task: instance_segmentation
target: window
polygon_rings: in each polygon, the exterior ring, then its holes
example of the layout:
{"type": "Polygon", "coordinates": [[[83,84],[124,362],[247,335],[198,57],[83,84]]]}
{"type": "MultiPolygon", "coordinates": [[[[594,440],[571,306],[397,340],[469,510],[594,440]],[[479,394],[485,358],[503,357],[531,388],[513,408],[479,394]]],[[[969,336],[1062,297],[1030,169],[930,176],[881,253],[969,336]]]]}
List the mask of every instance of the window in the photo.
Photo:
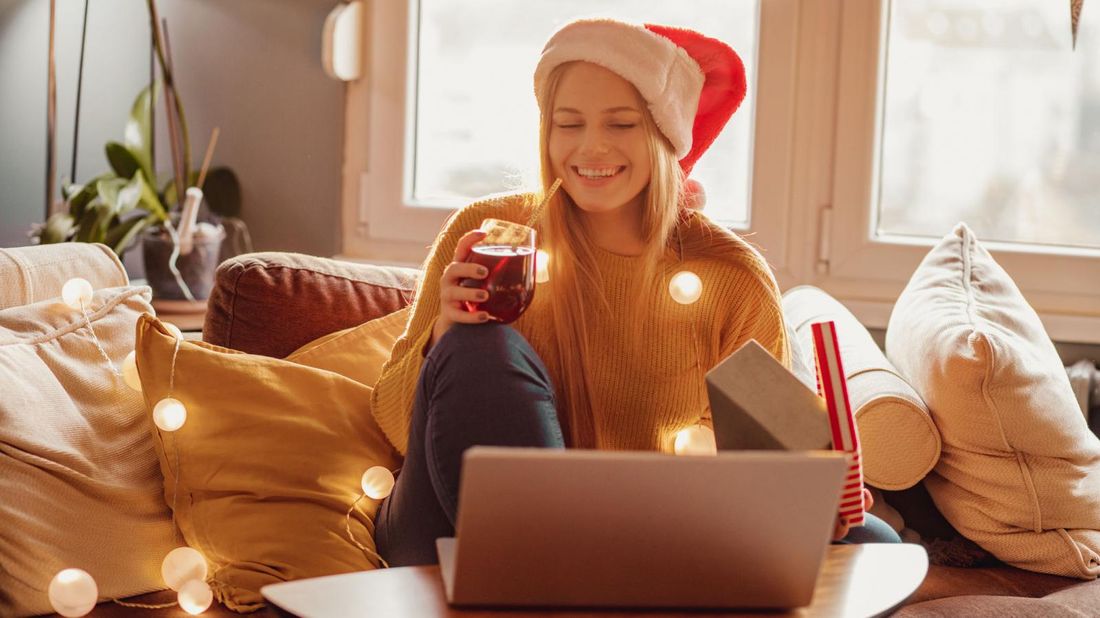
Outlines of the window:
{"type": "Polygon", "coordinates": [[[1077,51],[1071,50],[1068,4],[1028,0],[845,0],[841,4],[832,192],[820,229],[824,250],[819,251],[815,281],[838,296],[865,301],[865,322],[885,326],[891,304],[928,248],[960,221],[966,221],[1018,284],[1055,339],[1100,342],[1100,217],[1096,217],[1100,180],[1094,173],[1100,161],[1100,80],[1094,68],[1100,60],[1100,14],[1083,12],[1077,51]]]}
{"type": "Polygon", "coordinates": [[[479,195],[521,187],[536,171],[537,115],[530,78],[542,43],[560,24],[575,17],[597,14],[692,27],[730,42],[747,63],[750,95],[730,126],[693,173],[708,189],[707,214],[737,229],[763,250],[783,289],[800,284],[815,284],[843,300],[868,327],[884,327],[895,299],[924,255],[958,221],[967,221],[1019,285],[1056,340],[1100,343],[1100,152],[1100,11],[1084,9],[1076,51],[1070,49],[1068,3],[1043,0],[650,0],[463,0],[389,0],[369,3],[368,78],[349,85],[344,196],[344,255],[383,262],[417,264],[452,209],[479,195]]]}

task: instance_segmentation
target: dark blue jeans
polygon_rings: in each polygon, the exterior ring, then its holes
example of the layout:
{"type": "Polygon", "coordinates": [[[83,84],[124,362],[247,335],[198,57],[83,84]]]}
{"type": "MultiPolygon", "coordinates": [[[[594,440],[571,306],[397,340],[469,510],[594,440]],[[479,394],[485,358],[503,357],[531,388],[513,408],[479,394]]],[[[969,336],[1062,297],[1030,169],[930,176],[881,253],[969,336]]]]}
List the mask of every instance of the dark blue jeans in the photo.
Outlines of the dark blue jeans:
{"type": "MultiPolygon", "coordinates": [[[[544,364],[523,336],[508,325],[455,325],[429,350],[419,375],[405,460],[391,495],[383,502],[377,520],[375,539],[379,553],[394,567],[437,563],[435,538],[454,536],[462,458],[465,449],[475,445],[565,448],[556,410],[553,385],[544,364]]],[[[900,542],[900,538],[885,522],[868,514],[864,528],[853,528],[842,543],[900,542]]]]}
{"type": "Polygon", "coordinates": [[[477,445],[564,448],[564,442],[556,411],[554,388],[544,364],[523,336],[510,326],[491,323],[475,325],[455,324],[431,349],[425,359],[418,381],[405,460],[391,495],[383,502],[378,517],[375,536],[378,551],[392,567],[437,563],[435,538],[454,536],[462,455],[467,448],[477,445]]]}

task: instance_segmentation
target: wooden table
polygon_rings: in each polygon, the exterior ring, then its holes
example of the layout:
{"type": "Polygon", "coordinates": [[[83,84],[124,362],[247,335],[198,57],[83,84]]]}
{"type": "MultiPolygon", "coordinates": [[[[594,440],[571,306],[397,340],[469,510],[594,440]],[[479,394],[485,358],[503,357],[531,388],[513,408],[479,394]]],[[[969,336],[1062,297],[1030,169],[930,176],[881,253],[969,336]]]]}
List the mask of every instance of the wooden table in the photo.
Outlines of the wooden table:
{"type": "Polygon", "coordinates": [[[558,610],[464,610],[449,607],[446,602],[438,566],[396,568],[324,577],[266,586],[261,591],[269,602],[290,613],[311,618],[331,618],[377,616],[392,618],[452,617],[459,618],[518,618],[536,616],[543,618],[623,618],[630,617],[663,618],[736,616],[797,617],[867,617],[882,614],[904,601],[923,582],[928,566],[927,554],[921,546],[912,544],[831,545],[817,581],[814,597],[810,606],[787,612],[752,613],[748,612],[625,611],[621,610],[578,611],[558,610]]]}

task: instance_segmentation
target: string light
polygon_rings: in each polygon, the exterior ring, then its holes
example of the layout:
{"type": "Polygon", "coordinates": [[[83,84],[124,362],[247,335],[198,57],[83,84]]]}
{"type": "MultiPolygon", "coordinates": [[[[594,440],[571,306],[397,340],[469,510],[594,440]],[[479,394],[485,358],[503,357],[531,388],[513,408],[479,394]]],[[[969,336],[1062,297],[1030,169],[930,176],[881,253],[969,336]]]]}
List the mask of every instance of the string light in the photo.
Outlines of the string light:
{"type": "Polygon", "coordinates": [[[174,432],[185,424],[187,417],[187,412],[185,407],[179,400],[169,397],[162,399],[154,406],[153,415],[154,422],[159,429],[168,432],[174,432]]]}
{"type": "Polygon", "coordinates": [[[166,322],[161,323],[173,334],[174,338],[179,339],[183,338],[182,332],[176,325],[166,322]]]}
{"type": "Polygon", "coordinates": [[[208,570],[206,561],[201,553],[190,547],[178,547],[167,554],[162,563],[161,571],[165,584],[173,590],[179,591],[185,583],[193,579],[205,580],[208,570]]]}
{"type": "Polygon", "coordinates": [[[691,304],[695,302],[700,298],[702,291],[702,282],[698,275],[690,271],[680,271],[673,276],[669,284],[669,290],[670,294],[675,301],[682,304],[691,304]]]}
{"type": "Polygon", "coordinates": [[[209,608],[213,601],[213,594],[211,588],[204,580],[198,579],[192,579],[183,584],[178,593],[177,599],[181,608],[188,613],[193,615],[197,615],[202,613],[209,608]]]}
{"type": "Polygon", "coordinates": [[[717,454],[716,442],[713,430],[704,425],[698,424],[679,431],[676,435],[674,445],[674,450],[677,455],[712,455],[717,454]]]}
{"type": "Polygon", "coordinates": [[[94,291],[92,285],[86,280],[82,278],[74,278],[67,281],[62,288],[62,299],[65,304],[74,309],[80,309],[91,301],[94,295],[94,291]]]}
{"type": "Polygon", "coordinates": [[[547,283],[550,279],[549,269],[550,255],[546,251],[539,249],[536,253],[535,266],[536,264],[536,283],[547,283]]]}
{"type": "Polygon", "coordinates": [[[382,500],[389,496],[395,484],[395,479],[391,471],[382,466],[373,466],[364,472],[361,479],[361,486],[365,495],[375,500],[382,500]]]}
{"type": "Polygon", "coordinates": [[[130,351],[124,359],[122,366],[122,377],[127,386],[140,393],[142,389],[139,376],[136,365],[136,351],[130,351]]]}
{"type": "Polygon", "coordinates": [[[94,579],[84,570],[73,568],[68,568],[57,573],[51,581],[48,587],[48,596],[51,606],[55,612],[67,618],[74,618],[88,614],[96,604],[98,599],[98,588],[94,579]]]}

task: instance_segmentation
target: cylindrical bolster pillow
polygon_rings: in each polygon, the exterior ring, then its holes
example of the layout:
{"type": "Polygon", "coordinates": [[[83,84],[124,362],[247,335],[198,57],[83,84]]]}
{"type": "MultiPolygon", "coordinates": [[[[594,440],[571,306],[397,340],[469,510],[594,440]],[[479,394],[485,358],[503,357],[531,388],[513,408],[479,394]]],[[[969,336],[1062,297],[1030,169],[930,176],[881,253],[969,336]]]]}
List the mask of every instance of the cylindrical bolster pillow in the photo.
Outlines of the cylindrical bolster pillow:
{"type": "Polygon", "coordinates": [[[106,245],[83,243],[61,243],[55,244],[30,246],[7,249],[0,248],[0,309],[23,306],[60,296],[63,285],[70,279],[78,277],[86,279],[95,290],[125,286],[129,284],[128,277],[118,257],[106,245]]]}
{"type": "Polygon", "coordinates": [[[861,444],[865,479],[868,484],[881,489],[896,490],[908,488],[920,481],[937,463],[941,450],[941,437],[924,403],[917,393],[899,374],[877,345],[870,334],[846,308],[825,292],[812,286],[799,286],[784,293],[783,306],[786,318],[795,329],[796,339],[791,346],[797,346],[806,359],[813,359],[812,322],[835,321],[846,376],[850,403],[853,408],[861,444]]]}

